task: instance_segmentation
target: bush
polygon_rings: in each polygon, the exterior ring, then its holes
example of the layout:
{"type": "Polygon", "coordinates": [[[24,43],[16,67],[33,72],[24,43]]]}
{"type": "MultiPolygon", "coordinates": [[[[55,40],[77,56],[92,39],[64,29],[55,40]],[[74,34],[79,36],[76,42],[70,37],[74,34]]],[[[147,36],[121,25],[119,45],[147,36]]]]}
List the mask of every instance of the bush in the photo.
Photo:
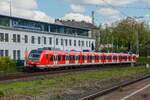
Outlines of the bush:
{"type": "Polygon", "coordinates": [[[138,60],[139,63],[144,64],[150,64],[150,58],[146,57],[140,57],[138,60]]]}
{"type": "Polygon", "coordinates": [[[12,72],[16,71],[16,61],[12,60],[8,57],[0,57],[0,71],[3,72],[12,72]]]}

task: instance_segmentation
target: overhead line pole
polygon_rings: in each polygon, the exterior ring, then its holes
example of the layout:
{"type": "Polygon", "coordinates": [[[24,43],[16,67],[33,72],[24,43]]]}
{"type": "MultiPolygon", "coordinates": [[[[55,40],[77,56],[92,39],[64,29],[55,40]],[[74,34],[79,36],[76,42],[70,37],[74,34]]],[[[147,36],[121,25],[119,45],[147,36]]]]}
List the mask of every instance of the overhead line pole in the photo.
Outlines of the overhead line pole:
{"type": "Polygon", "coordinates": [[[10,12],[9,10],[10,14],[10,17],[12,17],[12,0],[8,1],[10,2],[10,12]]]}

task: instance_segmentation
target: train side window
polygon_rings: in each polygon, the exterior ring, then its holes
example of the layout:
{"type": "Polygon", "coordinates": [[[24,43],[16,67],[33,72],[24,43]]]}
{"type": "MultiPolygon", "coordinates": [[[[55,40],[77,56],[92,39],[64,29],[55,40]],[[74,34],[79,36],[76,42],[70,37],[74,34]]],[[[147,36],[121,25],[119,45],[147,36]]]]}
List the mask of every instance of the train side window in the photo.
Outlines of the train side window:
{"type": "Polygon", "coordinates": [[[113,58],[111,56],[107,56],[107,60],[111,60],[113,58]]]}
{"type": "Polygon", "coordinates": [[[125,56],[125,60],[127,60],[127,56],[125,56]]]}
{"type": "Polygon", "coordinates": [[[51,56],[50,59],[50,61],[53,61],[54,56],[51,56]]]}
{"type": "Polygon", "coordinates": [[[71,57],[72,56],[69,56],[69,60],[72,60],[71,57]]]}
{"type": "Polygon", "coordinates": [[[99,56],[95,56],[95,60],[99,60],[99,56]]]}
{"type": "Polygon", "coordinates": [[[90,60],[94,59],[93,58],[93,56],[90,56],[90,60]]]}
{"type": "Polygon", "coordinates": [[[54,56],[53,60],[54,58],[54,61],[57,61],[57,56],[54,56]]]}
{"type": "Polygon", "coordinates": [[[106,56],[102,56],[102,59],[105,60],[106,60],[106,56]]]}
{"type": "Polygon", "coordinates": [[[87,56],[87,60],[89,60],[89,58],[91,57],[87,56]]]}
{"type": "Polygon", "coordinates": [[[85,58],[86,57],[82,56],[82,60],[85,60],[85,58]]]}
{"type": "Polygon", "coordinates": [[[72,56],[72,59],[75,60],[75,56],[72,56]]]}
{"type": "Polygon", "coordinates": [[[117,60],[117,56],[113,56],[113,60],[117,60]]]}
{"type": "Polygon", "coordinates": [[[66,60],[70,60],[68,58],[70,57],[66,56],[66,60]]]}
{"type": "Polygon", "coordinates": [[[75,60],[75,56],[69,56],[69,59],[70,61],[75,60]]]}
{"type": "Polygon", "coordinates": [[[61,61],[61,56],[59,56],[61,55],[57,56],[57,60],[60,61],[61,61]]]}
{"type": "Polygon", "coordinates": [[[79,58],[79,56],[76,56],[76,60],[80,59],[79,58]]]}
{"type": "Polygon", "coordinates": [[[84,56],[84,59],[87,60],[87,56],[84,56]]]}
{"type": "Polygon", "coordinates": [[[102,60],[102,56],[99,56],[99,59],[102,60]]]}
{"type": "Polygon", "coordinates": [[[122,58],[122,56],[119,56],[120,61],[122,58]]]}

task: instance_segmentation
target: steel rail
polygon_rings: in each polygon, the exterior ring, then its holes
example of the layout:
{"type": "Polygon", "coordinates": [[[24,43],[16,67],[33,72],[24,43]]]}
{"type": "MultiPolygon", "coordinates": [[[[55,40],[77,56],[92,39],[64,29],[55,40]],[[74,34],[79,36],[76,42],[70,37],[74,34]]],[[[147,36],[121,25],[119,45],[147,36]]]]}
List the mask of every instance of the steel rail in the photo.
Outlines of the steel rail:
{"type": "Polygon", "coordinates": [[[119,85],[117,85],[113,87],[100,91],[90,95],[84,97],[79,99],[80,100],[93,100],[104,95],[106,95],[120,88],[121,87],[125,87],[132,84],[139,82],[146,79],[150,78],[150,74],[148,72],[148,75],[143,76],[140,78],[135,79],[130,81],[128,81],[119,85]]]}

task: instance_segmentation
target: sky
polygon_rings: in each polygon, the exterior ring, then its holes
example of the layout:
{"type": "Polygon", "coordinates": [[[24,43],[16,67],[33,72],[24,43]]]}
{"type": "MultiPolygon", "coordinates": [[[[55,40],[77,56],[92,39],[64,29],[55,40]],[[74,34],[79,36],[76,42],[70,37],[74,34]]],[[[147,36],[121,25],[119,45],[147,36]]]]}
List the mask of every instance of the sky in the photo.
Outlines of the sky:
{"type": "MultiPolygon", "coordinates": [[[[137,17],[141,16],[145,18],[149,18],[150,14],[150,7],[149,9],[150,4],[150,0],[11,0],[12,17],[13,16],[21,17],[29,19],[38,20],[46,22],[50,22],[53,23],[55,19],[69,20],[84,21],[92,23],[91,12],[94,11],[95,13],[95,22],[97,25],[100,24],[111,23],[118,20],[122,19],[128,16],[133,17],[137,17]],[[136,7],[136,9],[130,8],[120,8],[123,7],[136,7]]],[[[0,14],[6,15],[10,15],[10,0],[0,0],[0,14]]]]}

